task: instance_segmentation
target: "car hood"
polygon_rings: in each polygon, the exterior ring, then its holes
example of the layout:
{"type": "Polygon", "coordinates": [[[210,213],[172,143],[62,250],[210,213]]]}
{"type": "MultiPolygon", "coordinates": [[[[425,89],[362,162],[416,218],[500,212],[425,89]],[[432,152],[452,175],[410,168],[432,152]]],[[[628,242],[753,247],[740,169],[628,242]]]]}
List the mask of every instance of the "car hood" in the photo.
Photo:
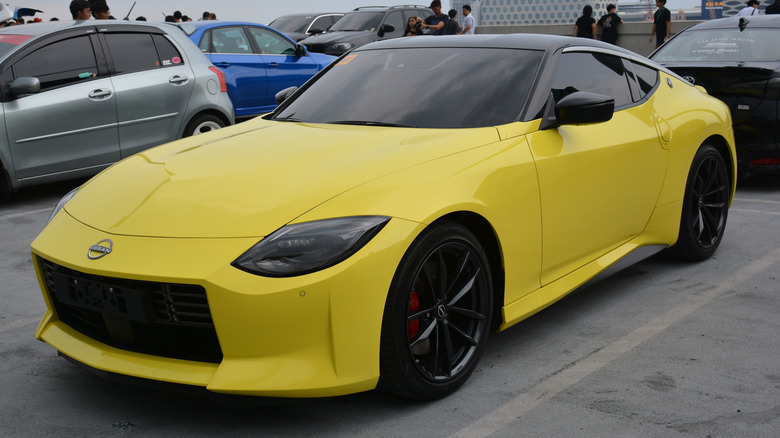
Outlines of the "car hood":
{"type": "Polygon", "coordinates": [[[328,32],[311,36],[299,42],[304,45],[317,44],[325,44],[347,42],[355,44],[363,44],[375,38],[375,32],[363,31],[338,31],[334,32],[328,32]]]}
{"type": "Polygon", "coordinates": [[[267,235],[311,209],[361,184],[384,175],[463,150],[498,141],[499,137],[496,128],[443,130],[312,124],[268,121],[258,118],[242,124],[178,141],[139,153],[114,165],[85,184],[64,208],[67,213],[84,224],[111,234],[154,237],[205,238],[260,237],[267,235]]]}

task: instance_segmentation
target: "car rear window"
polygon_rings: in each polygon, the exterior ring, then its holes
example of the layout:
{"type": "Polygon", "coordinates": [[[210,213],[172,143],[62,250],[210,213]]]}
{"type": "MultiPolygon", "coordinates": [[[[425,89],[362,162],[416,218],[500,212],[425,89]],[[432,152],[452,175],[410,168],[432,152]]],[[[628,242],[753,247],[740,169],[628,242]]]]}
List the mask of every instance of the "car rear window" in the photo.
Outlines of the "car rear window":
{"type": "Polygon", "coordinates": [[[708,62],[743,62],[780,61],[780,46],[777,42],[780,35],[780,31],[776,29],[759,28],[753,29],[748,28],[741,32],[737,28],[732,29],[720,29],[690,30],[682,33],[663,46],[652,58],[656,62],[695,61],[708,62]]]}
{"type": "Polygon", "coordinates": [[[524,106],[543,55],[542,51],[506,49],[466,48],[441,48],[434,50],[423,48],[368,50],[353,53],[343,58],[292,102],[274,117],[280,119],[286,118],[317,123],[346,123],[369,122],[431,128],[463,128],[492,126],[516,121],[524,106]]]}

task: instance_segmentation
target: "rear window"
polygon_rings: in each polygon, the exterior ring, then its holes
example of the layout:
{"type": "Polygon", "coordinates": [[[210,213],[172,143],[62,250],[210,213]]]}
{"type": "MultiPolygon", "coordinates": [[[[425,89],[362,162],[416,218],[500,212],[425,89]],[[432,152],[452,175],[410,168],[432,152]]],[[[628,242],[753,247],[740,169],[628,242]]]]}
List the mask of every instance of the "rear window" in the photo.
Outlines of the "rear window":
{"type": "Polygon", "coordinates": [[[652,58],[656,62],[696,61],[707,62],[743,62],[780,61],[780,44],[776,44],[780,36],[780,30],[761,28],[753,29],[749,28],[741,32],[736,28],[732,29],[720,29],[694,30],[683,32],[663,46],[652,58]]]}
{"type": "Polygon", "coordinates": [[[343,58],[278,114],[274,118],[320,123],[369,124],[389,124],[429,128],[467,128],[499,125],[516,121],[524,106],[543,54],[541,51],[505,49],[467,48],[442,48],[434,50],[423,48],[368,50],[356,52],[343,58]]]}
{"type": "Polygon", "coordinates": [[[32,36],[24,35],[0,35],[0,57],[13,49],[20,44],[32,38],[32,36]]]}

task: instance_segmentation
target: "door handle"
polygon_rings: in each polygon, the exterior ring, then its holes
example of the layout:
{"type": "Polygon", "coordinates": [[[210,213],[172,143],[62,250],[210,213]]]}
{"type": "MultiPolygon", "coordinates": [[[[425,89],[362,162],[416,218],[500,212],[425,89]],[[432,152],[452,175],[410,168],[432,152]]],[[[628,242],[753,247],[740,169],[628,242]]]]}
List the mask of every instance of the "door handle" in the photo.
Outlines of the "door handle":
{"type": "Polygon", "coordinates": [[[189,78],[177,75],[172,77],[169,80],[169,82],[175,85],[181,85],[189,81],[189,78]]]}
{"type": "Polygon", "coordinates": [[[217,62],[219,63],[215,63],[214,65],[220,68],[226,68],[230,66],[230,64],[226,62],[217,62]]]}
{"type": "Polygon", "coordinates": [[[100,100],[104,100],[108,98],[112,95],[112,91],[108,89],[99,89],[91,91],[88,95],[89,99],[100,100]]]}
{"type": "Polygon", "coordinates": [[[278,68],[279,66],[279,64],[275,62],[273,62],[267,65],[269,66],[267,67],[272,68],[278,68]]]}

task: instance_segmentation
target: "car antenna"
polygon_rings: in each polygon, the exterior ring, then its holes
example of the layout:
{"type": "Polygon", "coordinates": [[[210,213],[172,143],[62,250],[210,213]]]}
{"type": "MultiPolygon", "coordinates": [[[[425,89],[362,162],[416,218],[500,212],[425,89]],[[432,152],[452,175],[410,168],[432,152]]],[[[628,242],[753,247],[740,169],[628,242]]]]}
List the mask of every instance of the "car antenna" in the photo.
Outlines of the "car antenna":
{"type": "Polygon", "coordinates": [[[124,18],[123,20],[127,21],[131,20],[129,18],[130,14],[134,8],[137,2],[134,2],[127,14],[124,18]]]}

